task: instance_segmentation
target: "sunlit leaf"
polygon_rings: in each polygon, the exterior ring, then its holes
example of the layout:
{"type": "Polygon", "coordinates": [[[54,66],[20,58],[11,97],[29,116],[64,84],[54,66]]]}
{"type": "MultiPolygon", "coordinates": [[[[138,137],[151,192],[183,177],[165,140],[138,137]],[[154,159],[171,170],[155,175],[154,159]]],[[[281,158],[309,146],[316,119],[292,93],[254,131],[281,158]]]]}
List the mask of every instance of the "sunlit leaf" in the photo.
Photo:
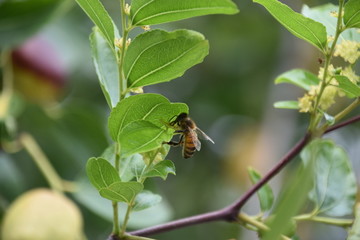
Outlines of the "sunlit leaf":
{"type": "Polygon", "coordinates": [[[116,107],[112,109],[109,119],[108,124],[111,137],[116,141],[119,134],[124,128],[125,126],[134,121],[141,120],[145,120],[150,121],[154,124],[159,127],[166,125],[172,117],[176,116],[182,112],[188,112],[188,108],[186,104],[180,103],[170,103],[168,99],[161,95],[157,94],[142,94],[131,96],[125,99],[118,103],[116,107]]]}
{"type": "Polygon", "coordinates": [[[276,0],[252,0],[264,6],[274,17],[278,21],[294,35],[297,37],[309,42],[316,47],[321,51],[325,53],[326,52],[327,36],[325,27],[322,24],[293,11],[293,10],[286,5],[276,0]]]}
{"type": "Polygon", "coordinates": [[[174,0],[134,0],[132,1],[130,18],[133,25],[151,25],[168,22],[175,21],[198,16],[213,14],[234,14],[238,12],[238,10],[235,4],[229,0],[180,0],[182,1],[174,0]]]}
{"type": "Polygon", "coordinates": [[[299,109],[299,105],[298,101],[277,101],[279,102],[275,102],[274,105],[275,108],[286,109],[299,109]]]}
{"type": "Polygon", "coordinates": [[[349,232],[349,234],[347,240],[360,240],[360,203],[358,203],[355,208],[355,219],[351,229],[349,232]]]}
{"type": "Polygon", "coordinates": [[[173,133],[169,131],[164,128],[161,128],[148,121],[144,120],[139,120],[130,123],[124,128],[119,136],[119,141],[121,145],[121,152],[124,157],[130,156],[131,155],[137,153],[147,152],[160,147],[164,141],[169,141],[173,134],[173,133]]]}
{"type": "MultiPolygon", "coordinates": [[[[329,36],[335,36],[337,22],[337,18],[333,16],[332,12],[333,13],[338,11],[339,7],[330,3],[322,5],[319,6],[309,8],[307,5],[304,5],[301,11],[301,13],[305,16],[323,24],[326,28],[326,31],[329,36]]],[[[356,29],[348,29],[341,33],[339,37],[340,42],[342,41],[340,40],[345,40],[360,41],[360,35],[357,31],[356,29]]]]}
{"type": "Polygon", "coordinates": [[[347,28],[360,28],[360,1],[358,0],[348,0],[345,5],[344,21],[346,29],[347,28]]]}
{"type": "Polygon", "coordinates": [[[310,162],[314,162],[314,186],[312,191],[310,192],[309,197],[315,204],[318,212],[331,216],[343,216],[349,214],[351,214],[355,203],[357,188],[356,179],[347,155],[343,149],[337,146],[330,140],[325,140],[319,139],[312,142],[301,152],[301,157],[306,165],[310,162]]]}
{"type": "Polygon", "coordinates": [[[130,203],[133,198],[139,193],[143,190],[143,186],[141,183],[137,182],[116,182],[105,188],[100,189],[100,192],[99,190],[101,196],[108,199],[112,201],[130,203]]]}
{"type": "Polygon", "coordinates": [[[111,18],[106,10],[102,4],[99,0],[76,0],[76,1],[84,11],[99,29],[105,37],[110,47],[113,49],[115,48],[114,44],[115,40],[115,27],[111,18]]]}
{"type": "Polygon", "coordinates": [[[311,86],[314,86],[318,85],[320,81],[317,76],[316,76],[310,72],[307,71],[302,69],[295,69],[288,71],[280,75],[275,79],[275,83],[277,84],[282,83],[288,83],[297,86],[306,90],[310,90],[311,86]]]}
{"type": "Polygon", "coordinates": [[[203,61],[204,57],[208,54],[209,48],[208,42],[203,35],[197,32],[188,30],[179,30],[172,32],[168,32],[157,29],[155,30],[149,31],[137,36],[128,48],[124,62],[124,69],[125,75],[128,80],[128,88],[135,88],[162,82],[166,82],[176,78],[182,76],[187,69],[203,61]]]}
{"type": "MultiPolygon", "coordinates": [[[[273,192],[271,188],[268,184],[266,184],[258,190],[257,193],[259,200],[262,213],[263,212],[270,210],[272,206],[274,201],[274,197],[273,192]]],[[[251,182],[254,184],[255,184],[262,179],[261,175],[256,170],[250,167],[248,169],[248,173],[250,177],[251,182]]]]}
{"type": "Polygon", "coordinates": [[[95,67],[100,83],[103,92],[110,108],[115,107],[119,100],[119,91],[120,93],[119,84],[119,73],[116,55],[115,51],[111,48],[103,35],[96,26],[94,27],[90,39],[93,59],[95,67]]]}
{"type": "Polygon", "coordinates": [[[175,168],[175,166],[173,162],[169,160],[165,160],[160,162],[154,166],[148,171],[144,173],[143,177],[161,177],[165,181],[169,173],[170,174],[176,175],[175,168]]]}
{"type": "Polygon", "coordinates": [[[152,193],[151,191],[145,190],[144,190],[136,196],[135,201],[134,208],[133,206],[133,211],[140,211],[151,207],[161,202],[162,198],[160,195],[152,193]]]}
{"type": "Polygon", "coordinates": [[[0,1],[0,46],[9,47],[17,45],[21,43],[32,35],[48,22],[54,16],[65,10],[69,4],[67,1],[53,0],[41,1],[24,0],[20,1],[0,1]]]}
{"type": "Polygon", "coordinates": [[[343,90],[346,95],[350,98],[360,97],[360,87],[349,80],[346,76],[336,75],[335,78],[338,82],[339,83],[338,87],[343,90]]]}
{"type": "Polygon", "coordinates": [[[119,175],[114,167],[106,160],[102,158],[90,158],[87,163],[86,168],[87,175],[90,180],[91,183],[99,190],[106,187],[110,186],[112,183],[121,181],[119,175]]]}

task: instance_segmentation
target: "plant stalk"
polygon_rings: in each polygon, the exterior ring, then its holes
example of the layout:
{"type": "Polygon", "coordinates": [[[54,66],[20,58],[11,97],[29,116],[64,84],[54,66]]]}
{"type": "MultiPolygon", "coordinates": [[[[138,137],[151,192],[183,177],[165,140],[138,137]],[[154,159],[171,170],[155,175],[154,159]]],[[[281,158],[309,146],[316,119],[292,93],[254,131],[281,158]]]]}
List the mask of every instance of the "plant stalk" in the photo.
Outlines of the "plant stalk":
{"type": "Polygon", "coordinates": [[[32,158],[46,179],[52,189],[59,192],[63,192],[62,180],[61,179],[42,150],[36,141],[31,135],[27,133],[23,133],[20,137],[19,140],[22,145],[32,158]]]}

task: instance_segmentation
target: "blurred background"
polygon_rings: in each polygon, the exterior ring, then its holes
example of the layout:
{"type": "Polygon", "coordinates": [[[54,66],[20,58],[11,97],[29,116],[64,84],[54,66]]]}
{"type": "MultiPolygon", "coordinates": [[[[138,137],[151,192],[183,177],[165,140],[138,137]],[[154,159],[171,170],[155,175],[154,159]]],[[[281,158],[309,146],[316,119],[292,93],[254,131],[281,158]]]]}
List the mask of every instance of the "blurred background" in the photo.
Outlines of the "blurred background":
{"type": "MultiPolygon", "coordinates": [[[[264,175],[306,131],[308,116],[292,110],[273,109],[273,102],[283,100],[294,100],[303,95],[302,91],[292,86],[283,85],[275,86],[273,81],[277,75],[294,68],[306,68],[317,74],[320,54],[314,47],[295,38],[283,28],[259,5],[249,0],[235,0],[241,12],[234,16],[212,15],[151,27],[171,30],[183,28],[199,31],[210,41],[210,53],[203,62],[187,71],[184,76],[170,82],[144,88],[145,92],[161,93],[173,102],[185,102],[190,108],[190,114],[200,128],[215,140],[215,145],[204,143],[201,151],[192,158],[186,160],[181,157],[181,149],[173,148],[168,157],[176,163],[177,176],[169,176],[166,182],[160,179],[146,183],[148,187],[163,196],[163,203],[143,212],[135,213],[130,222],[131,229],[136,229],[221,208],[231,203],[251,186],[247,173],[247,167],[252,166],[264,175]]],[[[110,201],[102,200],[88,182],[85,173],[85,165],[88,158],[101,155],[110,142],[107,130],[108,107],[99,85],[92,61],[88,38],[93,24],[74,1],[44,0],[0,1],[0,48],[2,52],[11,50],[17,96],[12,105],[13,113],[11,118],[2,119],[1,136],[11,139],[13,132],[28,132],[34,137],[61,177],[67,180],[76,182],[76,192],[68,195],[81,210],[84,222],[84,230],[88,239],[105,239],[112,230],[110,201]]],[[[22,193],[31,189],[49,186],[27,152],[22,150],[8,153],[8,146],[0,145],[0,220],[11,202],[22,193]]],[[[198,239],[256,239],[257,235],[234,224],[215,222],[184,228],[152,237],[163,240],[198,239]]],[[[359,123],[330,134],[341,145],[347,149],[358,177],[360,168],[359,123]]],[[[344,239],[347,233],[342,229],[319,224],[300,224],[298,234],[301,239],[344,239]]],[[[269,183],[277,194],[296,166],[296,161],[269,183]]],[[[321,0],[289,0],[284,2],[299,12],[303,4],[314,6],[329,2],[321,0]]],[[[118,1],[103,0],[103,3],[118,25],[120,20],[118,1]]],[[[243,209],[246,213],[255,214],[260,210],[255,196],[243,209]]],[[[5,87],[2,80],[0,88],[5,87]]]]}

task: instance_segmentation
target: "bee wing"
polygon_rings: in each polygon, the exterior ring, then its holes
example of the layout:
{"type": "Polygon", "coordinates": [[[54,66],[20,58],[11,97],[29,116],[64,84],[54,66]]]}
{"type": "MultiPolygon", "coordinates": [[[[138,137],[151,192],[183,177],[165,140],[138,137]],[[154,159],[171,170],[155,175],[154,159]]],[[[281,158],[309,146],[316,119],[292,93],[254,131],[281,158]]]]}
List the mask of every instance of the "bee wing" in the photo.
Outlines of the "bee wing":
{"type": "Polygon", "coordinates": [[[194,142],[195,147],[197,151],[200,151],[201,147],[201,143],[196,137],[196,140],[194,142]]]}
{"type": "Polygon", "coordinates": [[[196,130],[198,137],[204,140],[210,141],[210,142],[214,144],[214,141],[206,134],[200,129],[198,128],[196,128],[196,130]]]}

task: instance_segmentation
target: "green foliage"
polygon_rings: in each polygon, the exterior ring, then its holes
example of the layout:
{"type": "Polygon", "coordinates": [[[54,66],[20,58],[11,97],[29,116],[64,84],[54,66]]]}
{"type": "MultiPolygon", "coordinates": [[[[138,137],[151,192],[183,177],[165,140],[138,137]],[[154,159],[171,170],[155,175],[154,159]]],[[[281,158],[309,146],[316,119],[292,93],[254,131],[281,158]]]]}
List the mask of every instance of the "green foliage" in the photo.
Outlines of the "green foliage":
{"type": "Polygon", "coordinates": [[[106,39],[109,45],[112,49],[115,49],[114,40],[115,42],[115,27],[113,22],[107,11],[99,0],[76,0],[76,1],[79,5],[94,23],[99,29],[103,35],[106,39]]]}
{"type": "Polygon", "coordinates": [[[294,235],[294,231],[296,228],[295,224],[292,218],[299,212],[304,205],[307,198],[307,195],[311,188],[312,178],[310,177],[312,173],[312,167],[309,163],[305,168],[301,168],[295,173],[293,178],[287,181],[288,184],[282,196],[276,205],[273,212],[273,216],[270,220],[269,226],[270,230],[265,232],[264,236],[261,240],[269,240],[280,239],[280,235],[292,236],[294,235]]]}
{"type": "MultiPolygon", "coordinates": [[[[257,191],[257,194],[259,199],[261,211],[264,212],[270,210],[272,206],[274,201],[274,197],[273,192],[271,188],[268,184],[265,184],[264,186],[257,191]]],[[[248,169],[248,173],[250,177],[251,182],[254,184],[261,180],[262,176],[254,169],[250,167],[248,169]]]]}
{"type": "Polygon", "coordinates": [[[131,203],[131,202],[136,196],[139,193],[143,190],[143,184],[142,184],[138,182],[116,182],[105,188],[100,189],[99,194],[103,197],[108,199],[112,201],[121,202],[125,202],[129,204],[131,203]]]}
{"type": "Polygon", "coordinates": [[[179,30],[172,32],[168,32],[161,30],[151,30],[153,31],[146,32],[136,37],[129,47],[125,56],[124,63],[124,70],[125,76],[128,81],[128,87],[130,89],[168,81],[183,75],[186,70],[195,65],[203,61],[204,57],[208,54],[209,48],[208,44],[203,35],[197,32],[188,30],[179,30]]]}
{"type": "Polygon", "coordinates": [[[308,197],[315,203],[317,212],[332,216],[344,216],[352,213],[356,198],[357,188],[356,179],[346,153],[343,149],[335,145],[331,140],[319,139],[312,142],[301,152],[301,157],[305,165],[309,165],[313,161],[313,166],[314,186],[308,197]]]}
{"type": "MultiPolygon", "coordinates": [[[[330,3],[329,4],[319,5],[321,6],[311,7],[311,8],[306,5],[303,6],[301,13],[305,16],[323,24],[326,28],[326,31],[329,36],[335,36],[336,32],[336,30],[337,18],[331,15],[331,13],[335,13],[338,11],[339,7],[330,3]]],[[[356,29],[347,29],[346,31],[342,32],[341,36],[340,34],[340,39],[344,40],[350,40],[354,41],[355,40],[359,41],[360,40],[360,36],[359,35],[356,31],[356,29]]]]}
{"type": "Polygon", "coordinates": [[[101,32],[98,27],[94,27],[90,39],[91,46],[93,59],[96,71],[99,79],[100,85],[109,106],[111,108],[115,107],[118,102],[120,98],[119,88],[119,73],[117,59],[115,51],[111,47],[108,43],[107,40],[101,32]]]}
{"type": "Polygon", "coordinates": [[[52,0],[41,0],[36,1],[30,0],[25,0],[21,1],[5,1],[0,3],[0,46],[5,47],[12,47],[21,43],[32,35],[49,21],[53,17],[67,8],[70,1],[52,0]]]}
{"type": "Polygon", "coordinates": [[[360,87],[349,80],[346,76],[336,75],[335,78],[339,84],[338,87],[343,90],[347,97],[352,98],[359,97],[360,95],[360,87]]]}
{"type": "Polygon", "coordinates": [[[293,34],[298,37],[310,43],[316,47],[324,53],[326,52],[327,38],[326,29],[322,24],[293,11],[293,10],[286,5],[276,0],[253,0],[262,5],[286,28],[293,34]]]}
{"type": "Polygon", "coordinates": [[[124,157],[126,157],[136,153],[141,153],[150,151],[160,147],[163,141],[169,141],[173,134],[171,131],[166,131],[168,130],[157,126],[151,122],[146,120],[137,120],[139,121],[134,121],[127,125],[122,131],[119,137],[119,141],[121,144],[121,152],[124,157]]]}
{"type": "Polygon", "coordinates": [[[125,99],[118,103],[116,107],[112,109],[109,119],[108,124],[111,137],[116,141],[119,135],[127,125],[133,122],[140,120],[145,120],[151,122],[155,126],[162,127],[173,117],[183,112],[188,112],[188,108],[186,104],[180,103],[170,103],[170,101],[163,96],[158,94],[141,94],[139,95],[131,96],[125,99]]]}
{"type": "Polygon", "coordinates": [[[344,21],[346,29],[347,28],[360,28],[360,2],[357,0],[348,0],[345,5],[344,21]]]}
{"type": "Polygon", "coordinates": [[[143,177],[161,177],[165,181],[169,173],[170,174],[176,175],[175,167],[174,163],[170,160],[165,160],[163,161],[162,161],[153,166],[149,169],[143,174],[143,177]]]}
{"type": "Polygon", "coordinates": [[[275,80],[276,85],[277,84],[284,83],[294,84],[293,85],[297,86],[306,90],[310,90],[311,86],[318,85],[320,81],[317,76],[310,72],[302,69],[293,69],[291,70],[286,72],[278,76],[275,80]]]}
{"type": "Polygon", "coordinates": [[[299,109],[298,101],[277,101],[279,102],[275,102],[274,105],[275,108],[288,109],[299,109]]]}
{"type": "Polygon", "coordinates": [[[91,183],[99,190],[108,187],[113,183],[121,181],[119,175],[114,167],[106,160],[102,158],[90,158],[87,163],[86,168],[87,175],[89,178],[91,183]]]}
{"type": "Polygon", "coordinates": [[[151,191],[145,190],[136,195],[135,202],[133,209],[133,211],[140,211],[151,207],[161,202],[162,198],[160,195],[152,193],[151,191]]]}
{"type": "Polygon", "coordinates": [[[357,204],[355,208],[355,219],[351,229],[349,232],[349,236],[348,236],[347,240],[360,240],[360,204],[357,204]]]}
{"type": "Polygon", "coordinates": [[[159,0],[155,1],[141,0],[133,0],[132,2],[130,18],[131,18],[132,25],[138,26],[145,25],[151,25],[175,21],[198,16],[213,14],[234,14],[238,12],[236,5],[229,0],[214,0],[210,1],[206,0],[184,0],[180,1],[176,0],[159,0]]]}

